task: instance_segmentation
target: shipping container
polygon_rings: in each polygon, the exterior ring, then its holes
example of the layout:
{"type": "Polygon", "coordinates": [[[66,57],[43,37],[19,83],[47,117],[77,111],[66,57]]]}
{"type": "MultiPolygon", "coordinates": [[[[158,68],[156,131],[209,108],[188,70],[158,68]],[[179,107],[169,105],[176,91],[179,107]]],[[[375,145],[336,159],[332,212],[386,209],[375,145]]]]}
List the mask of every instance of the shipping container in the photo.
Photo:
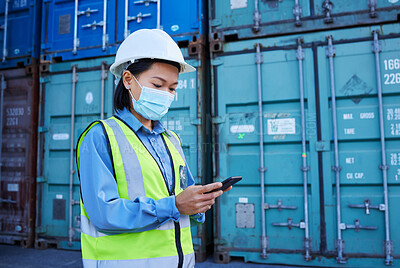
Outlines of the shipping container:
{"type": "Polygon", "coordinates": [[[118,1],[118,14],[117,38],[118,42],[122,42],[129,34],[139,29],[146,28],[158,28],[162,29],[172,36],[176,42],[195,42],[208,30],[205,25],[207,18],[206,1],[202,0],[188,0],[184,1],[174,0],[151,0],[135,1],[131,2],[126,0],[124,1],[118,1]]]}
{"type": "MultiPolygon", "coordinates": [[[[37,247],[42,248],[46,247],[50,244],[55,244],[58,248],[71,249],[80,249],[80,235],[79,231],[80,217],[79,198],[80,200],[79,182],[76,172],[74,147],[79,136],[91,122],[101,118],[102,113],[105,119],[113,114],[112,99],[115,86],[113,75],[107,71],[114,60],[114,56],[83,61],[76,61],[53,64],[41,69],[49,69],[49,73],[43,73],[41,79],[41,99],[39,167],[38,218],[37,235],[38,233],[37,247]]],[[[212,180],[210,164],[211,156],[211,150],[202,149],[206,145],[210,146],[210,135],[206,136],[206,127],[205,120],[207,79],[206,78],[207,66],[204,47],[197,45],[194,52],[189,55],[188,48],[182,49],[187,62],[197,68],[197,72],[182,74],[179,78],[179,82],[176,92],[175,99],[168,114],[161,120],[165,127],[175,132],[180,136],[187,163],[197,183],[204,184],[212,180]]],[[[204,260],[206,256],[207,241],[212,242],[211,218],[207,224],[192,228],[193,239],[197,260],[204,260]]]]}
{"type": "Polygon", "coordinates": [[[239,0],[209,0],[210,4],[209,15],[211,28],[210,41],[214,43],[252,38],[257,38],[265,36],[272,36],[311,31],[332,29],[344,27],[376,24],[386,22],[396,22],[400,13],[400,3],[396,0],[371,0],[357,1],[335,0],[292,0],[288,1],[276,0],[261,1],[239,0]]]}
{"type": "Polygon", "coordinates": [[[0,2],[0,35],[1,61],[0,68],[2,69],[27,66],[32,64],[31,58],[39,58],[40,40],[41,4],[39,0],[6,0],[0,2]]]}
{"type": "Polygon", "coordinates": [[[135,1],[98,0],[94,1],[84,0],[54,0],[50,1],[43,1],[42,16],[42,42],[41,47],[42,59],[55,62],[112,55],[116,53],[117,46],[131,33],[139,29],[148,28],[162,28],[176,40],[181,47],[188,47],[190,42],[196,43],[204,42],[205,25],[207,21],[205,5],[203,0],[180,1],[174,0],[159,1],[155,0],[135,1]]]}
{"type": "Polygon", "coordinates": [[[41,49],[42,59],[54,62],[104,56],[115,54],[116,50],[115,46],[116,6],[116,1],[98,0],[94,1],[84,0],[54,0],[50,1],[43,1],[42,16],[42,30],[41,49]]]}
{"type": "Polygon", "coordinates": [[[50,244],[55,245],[59,248],[72,249],[80,249],[80,191],[78,175],[76,171],[75,150],[77,139],[89,124],[93,121],[111,116],[113,112],[112,97],[115,84],[113,76],[108,73],[109,66],[113,63],[114,57],[51,64],[48,68],[49,72],[41,74],[40,81],[41,85],[40,126],[38,164],[38,218],[36,231],[37,235],[36,247],[45,248],[50,244]]]}
{"type": "Polygon", "coordinates": [[[0,110],[0,124],[1,128],[0,139],[0,161],[1,165],[0,182],[0,243],[14,244],[16,243],[22,246],[32,247],[34,242],[35,234],[36,196],[36,173],[37,139],[37,109],[39,84],[37,65],[32,65],[25,68],[4,70],[0,71],[1,87],[0,110]]]}
{"type": "Polygon", "coordinates": [[[392,263],[398,266],[400,255],[398,242],[400,238],[399,190],[400,114],[399,60],[400,56],[400,28],[397,23],[377,26],[363,27],[226,43],[222,43],[223,52],[212,54],[212,94],[214,180],[219,181],[229,176],[240,175],[244,178],[229,192],[223,195],[217,204],[215,234],[215,262],[229,262],[231,256],[238,256],[252,262],[337,267],[383,267],[392,263]]]}

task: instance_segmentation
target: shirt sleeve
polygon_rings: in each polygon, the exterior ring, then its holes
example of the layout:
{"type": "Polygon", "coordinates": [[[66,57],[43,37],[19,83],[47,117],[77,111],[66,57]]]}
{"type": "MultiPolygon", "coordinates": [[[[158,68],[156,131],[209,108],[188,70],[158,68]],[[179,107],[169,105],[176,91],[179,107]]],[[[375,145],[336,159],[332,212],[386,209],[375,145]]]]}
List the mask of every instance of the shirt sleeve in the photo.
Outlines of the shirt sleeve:
{"type": "Polygon", "coordinates": [[[91,221],[97,230],[103,232],[110,233],[140,232],[154,229],[169,220],[179,221],[180,214],[175,205],[175,196],[164,198],[157,201],[147,197],[139,197],[132,201],[125,199],[119,198],[118,188],[115,179],[109,151],[107,147],[107,142],[101,125],[95,125],[87,134],[82,141],[79,160],[80,172],[81,190],[84,207],[91,221]]]}
{"type": "MultiPolygon", "coordinates": [[[[190,215],[190,218],[191,224],[195,225],[199,225],[203,223],[204,223],[205,219],[205,214],[203,213],[196,213],[198,214],[190,215]]],[[[185,159],[185,163],[187,167],[188,185],[189,186],[194,185],[195,183],[194,179],[186,162],[186,160],[185,159]]]]}

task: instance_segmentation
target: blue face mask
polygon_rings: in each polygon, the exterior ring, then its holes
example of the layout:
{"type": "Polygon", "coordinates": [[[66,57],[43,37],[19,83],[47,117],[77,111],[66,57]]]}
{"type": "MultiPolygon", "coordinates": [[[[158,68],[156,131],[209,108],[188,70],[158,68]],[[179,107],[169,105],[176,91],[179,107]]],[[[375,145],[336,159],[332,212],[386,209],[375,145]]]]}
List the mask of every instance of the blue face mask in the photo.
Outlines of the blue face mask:
{"type": "Polygon", "coordinates": [[[134,110],[145,118],[147,119],[156,121],[161,119],[167,112],[174,98],[174,94],[160,90],[147,87],[141,86],[137,79],[134,77],[138,84],[142,89],[139,99],[136,101],[133,96],[129,89],[128,90],[131,95],[134,110]]]}

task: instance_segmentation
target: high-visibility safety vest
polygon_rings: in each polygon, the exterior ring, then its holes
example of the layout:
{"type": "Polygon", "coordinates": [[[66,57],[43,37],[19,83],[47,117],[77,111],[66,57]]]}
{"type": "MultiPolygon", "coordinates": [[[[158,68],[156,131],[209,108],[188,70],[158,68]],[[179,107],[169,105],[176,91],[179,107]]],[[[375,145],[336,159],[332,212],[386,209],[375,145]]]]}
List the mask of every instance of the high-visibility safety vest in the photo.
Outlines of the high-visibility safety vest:
{"type": "MultiPolygon", "coordinates": [[[[142,232],[114,234],[106,234],[96,230],[84,208],[84,200],[81,200],[81,240],[82,256],[84,267],[154,267],[158,268],[165,267],[193,267],[195,261],[191,236],[189,215],[181,215],[178,223],[171,219],[156,229],[142,232]]],[[[183,191],[180,186],[180,168],[185,167],[184,155],[178,138],[175,133],[168,131],[161,134],[165,145],[171,159],[172,166],[174,187],[170,190],[158,164],[132,129],[120,117],[114,116],[108,119],[91,123],[78,139],[77,148],[77,164],[79,176],[79,158],[82,140],[91,128],[97,124],[101,125],[105,134],[111,156],[112,164],[120,198],[133,200],[137,197],[144,196],[157,200],[173,195],[177,195],[183,191]]]]}

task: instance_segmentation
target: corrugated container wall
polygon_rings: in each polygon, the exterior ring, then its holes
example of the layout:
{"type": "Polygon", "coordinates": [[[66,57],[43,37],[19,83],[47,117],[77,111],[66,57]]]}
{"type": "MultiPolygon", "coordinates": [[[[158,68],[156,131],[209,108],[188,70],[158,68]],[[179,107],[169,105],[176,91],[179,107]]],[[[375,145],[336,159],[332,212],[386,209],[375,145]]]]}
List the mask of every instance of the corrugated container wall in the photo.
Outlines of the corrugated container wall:
{"type": "Polygon", "coordinates": [[[53,0],[43,1],[42,32],[42,42],[41,46],[42,60],[57,62],[67,60],[74,60],[111,55],[115,54],[118,46],[128,35],[136,30],[146,28],[161,28],[171,35],[183,47],[187,47],[190,42],[197,43],[205,41],[203,34],[206,29],[204,23],[206,10],[202,0],[190,0],[186,1],[170,0],[157,1],[99,0],[53,0]]]}
{"type": "Polygon", "coordinates": [[[33,64],[32,57],[38,59],[39,57],[40,35],[40,21],[41,9],[40,0],[6,0],[0,2],[0,36],[1,60],[0,67],[1,69],[18,67],[22,67],[33,64]]]}
{"type": "Polygon", "coordinates": [[[217,50],[221,47],[217,45],[221,41],[229,41],[297,33],[348,27],[393,22],[398,21],[400,10],[400,3],[396,0],[367,0],[359,1],[337,0],[270,0],[266,1],[252,0],[209,0],[210,6],[209,12],[210,16],[211,33],[210,34],[211,49],[217,50]]]}
{"type": "Polygon", "coordinates": [[[1,164],[0,183],[0,243],[7,243],[12,244],[19,243],[23,246],[33,247],[35,232],[36,200],[36,169],[37,135],[37,113],[38,91],[39,86],[38,81],[38,70],[37,66],[30,66],[26,68],[4,70],[0,71],[1,84],[0,117],[0,124],[1,128],[0,139],[0,160],[1,164]]]}
{"type": "Polygon", "coordinates": [[[341,267],[345,262],[350,267],[382,267],[393,264],[399,266],[400,182],[400,31],[399,23],[373,26],[223,43],[222,53],[214,53],[211,61],[213,78],[214,179],[218,181],[233,175],[243,175],[243,180],[221,197],[217,205],[215,261],[228,263],[231,256],[244,257],[245,261],[299,265],[341,267]]]}

